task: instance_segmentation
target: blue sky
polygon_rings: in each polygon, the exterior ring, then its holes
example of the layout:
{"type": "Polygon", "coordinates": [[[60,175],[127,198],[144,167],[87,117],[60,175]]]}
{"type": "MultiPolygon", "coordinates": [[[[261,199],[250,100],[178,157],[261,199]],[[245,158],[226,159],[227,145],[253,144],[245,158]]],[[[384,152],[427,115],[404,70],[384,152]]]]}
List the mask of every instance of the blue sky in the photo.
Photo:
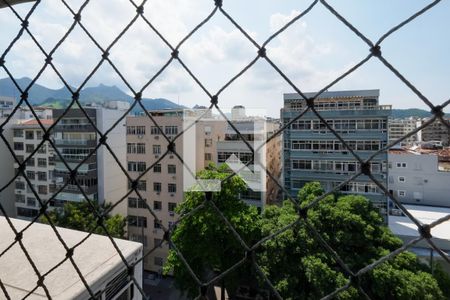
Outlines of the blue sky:
{"type": "MultiPolygon", "coordinates": [[[[267,54],[292,80],[303,91],[314,91],[324,86],[367,55],[369,48],[319,2],[311,12],[267,45],[267,54]]],[[[450,41],[448,32],[450,5],[449,0],[442,2],[382,42],[382,54],[435,105],[449,99],[450,41]]],[[[180,48],[180,56],[212,94],[255,57],[256,49],[219,13],[180,48]]],[[[170,52],[140,19],[111,51],[111,58],[136,89],[142,87],[169,58],[170,52]]],[[[220,104],[224,107],[242,104],[248,107],[267,109],[268,115],[277,116],[282,105],[282,93],[294,92],[265,61],[260,61],[220,95],[220,104]]],[[[328,2],[374,42],[385,32],[429,3],[430,1],[396,1],[341,0],[328,2]]],[[[272,33],[308,6],[312,1],[268,0],[250,1],[224,0],[224,8],[260,44],[272,33]]],[[[427,107],[377,59],[372,58],[368,63],[330,89],[381,89],[381,104],[393,104],[394,108],[427,107]]],[[[211,0],[184,1],[180,0],[164,1],[153,0],[145,5],[145,15],[174,45],[213,8],[211,0]]],[[[88,3],[82,21],[102,45],[106,46],[134,15],[134,10],[127,0],[99,0],[88,3]]],[[[71,85],[77,86],[100,59],[100,53],[80,29],[76,29],[54,56],[54,63],[71,85]]],[[[209,103],[205,93],[196,85],[176,61],[143,94],[148,97],[164,97],[188,106],[209,103]]],[[[71,16],[58,0],[46,0],[41,3],[30,21],[30,27],[46,50],[50,49],[71,25],[71,16]]],[[[33,77],[42,65],[43,56],[26,34],[6,58],[7,65],[16,77],[33,77]]],[[[19,29],[19,23],[8,9],[0,10],[0,52],[4,49],[19,29]]],[[[104,64],[86,86],[94,86],[100,83],[117,86],[130,92],[108,65],[104,64]]],[[[37,82],[58,89],[62,84],[49,68],[37,82]]],[[[18,5],[18,9],[23,15],[31,5],[18,5]]],[[[83,2],[72,0],[68,4],[75,8],[83,2]]],[[[0,70],[0,78],[6,74],[0,70]]]]}

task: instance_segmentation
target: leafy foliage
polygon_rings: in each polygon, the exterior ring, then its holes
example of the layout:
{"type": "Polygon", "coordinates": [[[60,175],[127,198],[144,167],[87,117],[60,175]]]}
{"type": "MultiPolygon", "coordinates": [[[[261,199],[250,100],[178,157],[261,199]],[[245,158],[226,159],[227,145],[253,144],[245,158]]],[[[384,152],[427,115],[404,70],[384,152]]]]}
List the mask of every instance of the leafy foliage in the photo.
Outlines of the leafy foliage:
{"type": "MultiPolygon", "coordinates": [[[[98,226],[97,219],[92,210],[91,206],[85,201],[81,202],[67,202],[61,211],[57,209],[49,212],[50,220],[57,226],[83,231],[88,232],[92,231],[97,234],[106,235],[102,227],[98,226]]],[[[106,228],[112,237],[119,238],[124,238],[125,232],[126,220],[123,216],[117,215],[112,216],[107,215],[103,222],[106,228]]],[[[95,209],[100,213],[106,211],[110,206],[100,207],[99,205],[95,205],[95,209]]],[[[41,216],[40,221],[44,223],[48,223],[47,219],[41,216]]]]}
{"type": "MultiPolygon", "coordinates": [[[[256,258],[263,271],[284,299],[319,299],[348,284],[349,275],[323,246],[311,230],[310,226],[314,227],[354,273],[401,246],[402,242],[385,225],[381,216],[368,200],[361,196],[351,195],[327,196],[307,211],[307,221],[300,218],[296,206],[287,200],[280,206],[267,206],[261,215],[257,215],[256,210],[239,201],[238,195],[246,186],[239,178],[235,177],[222,185],[222,191],[214,194],[214,201],[236,230],[250,246],[261,238],[274,233],[293,223],[296,224],[262,244],[257,250],[256,258]]],[[[414,253],[404,252],[363,275],[358,282],[351,282],[351,288],[338,294],[337,299],[364,299],[363,291],[373,299],[446,299],[443,292],[448,290],[449,277],[443,271],[436,270],[437,276],[433,277],[428,267],[420,262],[414,253]]],[[[244,257],[242,247],[211,206],[207,205],[181,222],[174,231],[173,240],[196,274],[204,282],[212,278],[213,271],[222,272],[244,257]]],[[[174,251],[170,251],[168,262],[165,266],[165,272],[173,270],[178,287],[188,292],[191,297],[198,295],[198,287],[183,263],[174,251]]],[[[226,276],[228,292],[232,294],[235,287],[244,282],[248,283],[248,276],[258,277],[243,266],[226,276]]],[[[303,207],[324,193],[319,183],[308,183],[299,193],[298,197],[303,207]]],[[[187,195],[186,200],[179,208],[179,213],[189,213],[204,201],[205,193],[192,192],[187,195]]],[[[220,169],[214,168],[202,172],[200,177],[222,179],[229,175],[220,169]]],[[[265,285],[261,279],[259,286],[265,285]]]]}
{"type": "MultiPolygon", "coordinates": [[[[208,201],[204,207],[181,221],[177,226],[171,238],[174,243],[186,259],[194,272],[203,281],[212,278],[216,272],[223,272],[244,257],[245,253],[241,245],[213,207],[208,201]]],[[[236,176],[222,184],[221,191],[213,194],[212,200],[246,243],[250,244],[258,239],[259,231],[257,227],[258,213],[255,207],[249,207],[238,198],[239,193],[245,191],[246,185],[242,179],[236,176]]],[[[182,261],[177,255],[175,251],[170,251],[167,262],[164,268],[165,273],[173,270],[177,286],[188,293],[192,297],[198,294],[198,287],[182,261]]],[[[206,192],[187,192],[184,202],[177,206],[177,213],[182,215],[190,212],[200,205],[205,201],[206,192]]],[[[225,166],[217,168],[212,165],[197,175],[202,179],[216,179],[223,180],[229,175],[225,166]]],[[[233,285],[233,281],[226,284],[233,285]]]]}

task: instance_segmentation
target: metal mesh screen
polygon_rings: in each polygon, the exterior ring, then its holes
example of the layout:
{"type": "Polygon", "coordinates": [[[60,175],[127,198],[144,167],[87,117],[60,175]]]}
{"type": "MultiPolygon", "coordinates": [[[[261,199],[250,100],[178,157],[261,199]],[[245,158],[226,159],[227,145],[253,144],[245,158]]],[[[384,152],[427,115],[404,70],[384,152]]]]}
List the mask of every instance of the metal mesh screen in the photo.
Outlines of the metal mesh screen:
{"type": "MultiPolygon", "coordinates": [[[[124,266],[129,270],[134,268],[128,263],[103,223],[105,215],[127,198],[133,191],[145,203],[138,187],[139,180],[160,161],[169,154],[182,161],[182,157],[175,149],[174,142],[182,136],[184,132],[180,132],[172,139],[160,130],[168,145],[160,159],[150,166],[138,178],[133,179],[117,158],[113,150],[108,143],[108,135],[131,111],[135,107],[141,107],[154,125],[161,129],[151,114],[147,112],[141,101],[143,92],[149,87],[172,62],[177,61],[210,100],[209,110],[216,109],[226,118],[221,109],[220,94],[254,65],[258,61],[263,61],[272,67],[285,81],[291,88],[307,101],[307,108],[281,127],[275,134],[267,139],[266,143],[281,133],[308,112],[312,112],[342,144],[361,165],[360,171],[329,192],[312,202],[306,207],[300,208],[298,200],[292,197],[276,177],[267,170],[269,176],[299,210],[298,220],[290,225],[274,233],[253,245],[247,245],[234,229],[229,228],[237,237],[248,255],[238,263],[208,282],[204,282],[194,273],[181,253],[171,239],[172,228],[168,228],[162,225],[165,240],[183,261],[194,279],[198,283],[200,295],[206,293],[206,287],[218,281],[239,266],[246,262],[251,262],[277,298],[281,298],[252,255],[264,242],[275,237],[299,222],[303,222],[311,233],[322,245],[343,269],[349,278],[348,283],[324,298],[332,298],[353,285],[358,287],[358,278],[422,240],[426,241],[446,262],[450,263],[450,259],[431,239],[431,229],[444,222],[450,220],[450,214],[430,224],[423,224],[412,215],[402,204],[397,197],[390,194],[386,187],[371,174],[370,167],[371,159],[412,135],[438,119],[449,128],[449,123],[444,117],[443,109],[449,104],[450,99],[436,106],[383,56],[381,49],[384,40],[393,35],[401,28],[428,11],[441,1],[434,1],[389,30],[374,42],[368,38],[353,25],[325,0],[316,0],[279,30],[267,38],[264,43],[258,44],[251,36],[227,11],[226,4],[219,0],[211,1],[211,13],[177,44],[171,44],[146,16],[144,10],[147,0],[137,4],[134,0],[128,1],[135,9],[135,15],[110,44],[106,46],[100,45],[83,24],[82,16],[85,8],[91,2],[87,0],[75,11],[65,0],[61,1],[73,17],[72,25],[63,36],[50,51],[45,51],[34,35],[28,21],[42,1],[36,1],[26,16],[22,18],[8,0],[3,0],[6,6],[17,18],[21,25],[19,32],[6,49],[2,50],[0,58],[0,68],[4,70],[20,92],[20,100],[15,107],[11,116],[24,104],[30,109],[44,133],[41,142],[28,157],[21,162],[1,130],[0,136],[19,167],[17,173],[0,191],[5,190],[19,175],[23,177],[40,205],[39,215],[35,217],[29,225],[20,231],[15,228],[4,208],[0,207],[16,237],[10,246],[0,254],[1,258],[13,245],[18,244],[39,279],[36,285],[25,298],[29,297],[34,290],[41,286],[50,300],[51,296],[45,284],[46,276],[66,261],[70,261],[92,298],[96,296],[72,257],[75,250],[84,240],[73,247],[69,248],[50,218],[47,211],[50,201],[68,185],[67,181],[46,201],[42,200],[25,172],[27,162],[44,144],[48,144],[70,172],[70,177],[92,209],[92,213],[97,219],[97,227],[102,228],[122,259],[124,266]],[[317,97],[370,60],[377,60],[398,78],[431,109],[432,117],[420,127],[372,154],[368,159],[364,160],[357,155],[338,132],[333,129],[316,109],[314,104],[317,97]],[[420,236],[387,255],[356,272],[352,271],[311,224],[305,212],[326,197],[362,174],[367,175],[398,207],[401,211],[415,223],[420,236]],[[299,87],[272,61],[265,48],[274,38],[301,19],[317,6],[322,6],[338,19],[347,29],[355,34],[367,48],[367,56],[362,60],[325,86],[313,98],[307,98],[299,87]],[[181,47],[194,33],[205,25],[215,14],[221,14],[254,46],[255,56],[238,74],[231,74],[232,78],[217,91],[209,91],[184,62],[181,47]],[[167,47],[167,51],[170,57],[158,72],[138,90],[134,89],[109,56],[110,51],[138,19],[142,19],[167,47]],[[131,106],[114,124],[111,128],[103,133],[98,129],[79,101],[80,91],[103,64],[109,64],[115,72],[134,95],[134,101],[131,106]],[[97,211],[93,202],[89,199],[76,179],[79,167],[102,146],[113,156],[127,178],[132,188],[106,212],[97,211]],[[76,167],[71,167],[57,148],[49,133],[73,106],[78,106],[100,138],[94,150],[76,167]],[[72,88],[52,61],[53,54],[61,46],[76,27],[80,28],[102,53],[102,58],[87,76],[80,86],[72,88]],[[70,104],[64,113],[56,119],[54,124],[47,128],[42,124],[28,98],[28,92],[47,68],[52,69],[63,83],[72,96],[70,104]],[[52,229],[67,253],[65,259],[45,273],[41,272],[34,263],[22,241],[23,233],[41,217],[46,218],[52,229]],[[27,87],[21,88],[8,67],[8,53],[23,35],[28,35],[46,58],[40,70],[27,87]]],[[[230,227],[230,223],[210,198],[211,194],[205,193],[204,206],[207,202],[217,211],[217,217],[230,227]]],[[[6,288],[0,279],[3,297],[10,299],[6,288]]],[[[146,210],[158,220],[157,214],[146,203],[146,210]]],[[[195,213],[195,210],[178,218],[177,223],[195,213]]],[[[238,129],[227,119],[230,124],[240,137],[244,140],[238,129]]],[[[131,278],[137,287],[141,286],[129,271],[131,278]]],[[[157,246],[147,251],[144,257],[153,252],[157,246]]],[[[1,127],[11,121],[9,116],[1,127]]],[[[247,144],[253,154],[256,150],[247,144]]],[[[142,297],[148,298],[141,288],[142,297]]],[[[359,285],[360,291],[368,297],[359,285]]]]}

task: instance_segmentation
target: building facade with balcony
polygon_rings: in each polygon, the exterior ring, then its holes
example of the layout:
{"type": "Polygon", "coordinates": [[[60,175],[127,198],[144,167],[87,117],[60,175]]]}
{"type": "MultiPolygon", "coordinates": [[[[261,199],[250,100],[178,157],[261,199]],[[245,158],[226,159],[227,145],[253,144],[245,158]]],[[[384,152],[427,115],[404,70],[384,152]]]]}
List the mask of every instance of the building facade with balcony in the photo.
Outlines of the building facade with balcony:
{"type": "Polygon", "coordinates": [[[275,204],[279,199],[279,187],[274,180],[279,180],[281,169],[281,135],[275,136],[266,143],[267,139],[273,135],[280,127],[279,121],[275,120],[270,120],[260,117],[248,117],[243,106],[233,107],[231,122],[241,135],[241,137],[230,124],[226,124],[224,139],[217,142],[217,164],[227,163],[235,172],[240,170],[239,166],[247,165],[249,171],[253,173],[250,178],[242,174],[247,181],[248,188],[246,192],[240,195],[241,199],[249,205],[254,205],[261,211],[266,204],[275,204]],[[270,172],[274,179],[266,173],[270,172]],[[233,162],[233,157],[238,162],[233,162]],[[245,139],[248,145],[241,139],[245,139]],[[255,150],[255,156],[253,156],[253,150],[255,150]]]}
{"type": "MultiPolygon", "coordinates": [[[[167,244],[160,245],[163,240],[164,233],[161,224],[168,228],[178,219],[174,209],[184,199],[183,172],[183,164],[175,154],[170,152],[163,158],[169,143],[161,133],[161,129],[171,140],[183,130],[183,117],[186,112],[182,110],[148,111],[160,127],[159,129],[148,116],[128,116],[126,122],[127,160],[127,170],[131,178],[135,179],[148,168],[160,160],[153,168],[143,175],[137,188],[145,203],[141,200],[135,192],[131,193],[127,199],[128,207],[128,239],[143,243],[145,252],[154,247],[158,247],[144,259],[144,268],[149,271],[162,272],[162,267],[167,257],[169,248],[167,244]],[[157,219],[148,211],[147,205],[155,212],[157,219]]],[[[212,123],[198,122],[195,128],[197,138],[193,141],[196,143],[195,160],[194,166],[197,171],[204,169],[208,163],[216,161],[215,141],[222,138],[216,133],[221,131],[215,128],[219,123],[212,123]]],[[[183,157],[183,148],[184,140],[181,136],[174,141],[176,152],[183,157]]],[[[194,157],[190,158],[194,161],[194,157]]]]}
{"type": "MultiPolygon", "coordinates": [[[[12,146],[20,163],[27,159],[25,171],[27,178],[31,181],[32,187],[28,184],[23,176],[18,176],[14,183],[15,205],[17,217],[24,219],[31,219],[39,215],[40,205],[33,190],[37,193],[39,198],[45,202],[50,198],[55,189],[55,185],[53,173],[54,169],[54,150],[47,141],[41,145],[33,156],[29,157],[42,141],[43,131],[38,122],[34,119],[19,122],[13,126],[13,142],[12,146]]],[[[49,119],[42,119],[41,122],[46,129],[53,124],[53,120],[49,119]]],[[[18,170],[19,164],[14,162],[14,168],[18,170]]]]}
{"type": "MultiPolygon", "coordinates": [[[[394,142],[408,134],[417,128],[418,118],[412,117],[407,118],[389,118],[388,122],[388,126],[389,142],[390,143],[394,142]]],[[[418,142],[418,134],[416,133],[401,141],[400,144],[402,146],[412,145],[418,142]]]]}
{"type": "MultiPolygon", "coordinates": [[[[360,164],[329,129],[320,120],[312,111],[308,111],[302,117],[291,124],[283,133],[283,180],[285,188],[290,191],[292,197],[297,197],[298,192],[307,182],[319,181],[326,191],[330,191],[360,170],[360,164]]],[[[383,148],[388,143],[388,118],[391,113],[391,106],[385,105],[379,105],[379,90],[357,90],[355,91],[345,91],[325,92],[315,99],[315,108],[327,122],[346,142],[352,150],[364,160],[368,158],[375,152],[383,148]]],[[[368,198],[378,207],[383,214],[387,213],[387,200],[380,189],[366,175],[361,175],[349,183],[341,187],[340,193],[361,194],[368,198]]],[[[283,124],[287,124],[307,108],[307,103],[298,93],[284,94],[284,107],[281,112],[283,124]]],[[[371,172],[383,184],[387,185],[387,152],[382,152],[371,160],[371,172]]],[[[305,93],[308,98],[314,97],[316,93],[305,93]]]]}
{"type": "MultiPolygon", "coordinates": [[[[447,123],[447,125],[442,123],[442,121],[438,119],[433,122],[418,132],[418,140],[421,142],[434,142],[443,146],[450,146],[450,117],[443,118],[447,123]]],[[[425,118],[418,121],[418,126],[420,126],[429,119],[425,118]]]]}
{"type": "MultiPolygon", "coordinates": [[[[116,158],[122,166],[126,166],[126,131],[124,118],[110,130],[114,123],[127,112],[123,109],[109,109],[101,107],[84,107],[85,111],[92,123],[88,119],[81,109],[71,109],[64,115],[54,128],[52,134],[55,144],[64,161],[56,154],[54,176],[57,189],[68,182],[65,187],[51,202],[51,206],[60,207],[69,201],[80,202],[85,200],[85,196],[101,205],[105,203],[114,203],[120,200],[126,193],[127,187],[126,176],[116,161],[116,158]],[[106,142],[110,149],[104,145],[96,146],[101,144],[99,132],[103,134],[107,133],[106,142]],[[69,168],[72,170],[76,169],[76,179],[72,179],[69,168]]],[[[126,203],[115,206],[114,213],[126,215],[126,203]]],[[[66,111],[62,109],[57,109],[52,112],[56,121],[66,111]]]]}

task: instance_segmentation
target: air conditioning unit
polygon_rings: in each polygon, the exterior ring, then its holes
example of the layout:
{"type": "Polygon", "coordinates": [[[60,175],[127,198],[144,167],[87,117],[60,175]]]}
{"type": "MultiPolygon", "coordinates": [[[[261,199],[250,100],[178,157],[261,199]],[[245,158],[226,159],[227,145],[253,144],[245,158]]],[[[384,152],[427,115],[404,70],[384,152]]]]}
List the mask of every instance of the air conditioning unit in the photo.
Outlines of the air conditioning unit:
{"type": "Polygon", "coordinates": [[[172,159],[174,158],[174,155],[170,155],[169,158],[172,159]]]}
{"type": "Polygon", "coordinates": [[[157,195],[160,195],[160,192],[156,192],[157,195]]]}
{"type": "Polygon", "coordinates": [[[174,197],[174,194],[170,194],[171,197],[174,197]]]}
{"type": "Polygon", "coordinates": [[[176,177],[177,176],[172,176],[172,180],[173,178],[175,181],[176,177]]]}
{"type": "Polygon", "coordinates": [[[154,137],[157,141],[159,139],[159,135],[155,135],[154,137]]]}
{"type": "Polygon", "coordinates": [[[157,233],[157,229],[153,229],[153,233],[156,234],[157,233]]]}
{"type": "Polygon", "coordinates": [[[155,155],[156,160],[158,157],[159,159],[159,155],[155,155]]]}
{"type": "Polygon", "coordinates": [[[138,135],[138,138],[141,139],[145,136],[142,135],[138,135]]]}
{"type": "Polygon", "coordinates": [[[172,216],[176,215],[175,214],[173,211],[169,211],[169,215],[172,216]]]}

